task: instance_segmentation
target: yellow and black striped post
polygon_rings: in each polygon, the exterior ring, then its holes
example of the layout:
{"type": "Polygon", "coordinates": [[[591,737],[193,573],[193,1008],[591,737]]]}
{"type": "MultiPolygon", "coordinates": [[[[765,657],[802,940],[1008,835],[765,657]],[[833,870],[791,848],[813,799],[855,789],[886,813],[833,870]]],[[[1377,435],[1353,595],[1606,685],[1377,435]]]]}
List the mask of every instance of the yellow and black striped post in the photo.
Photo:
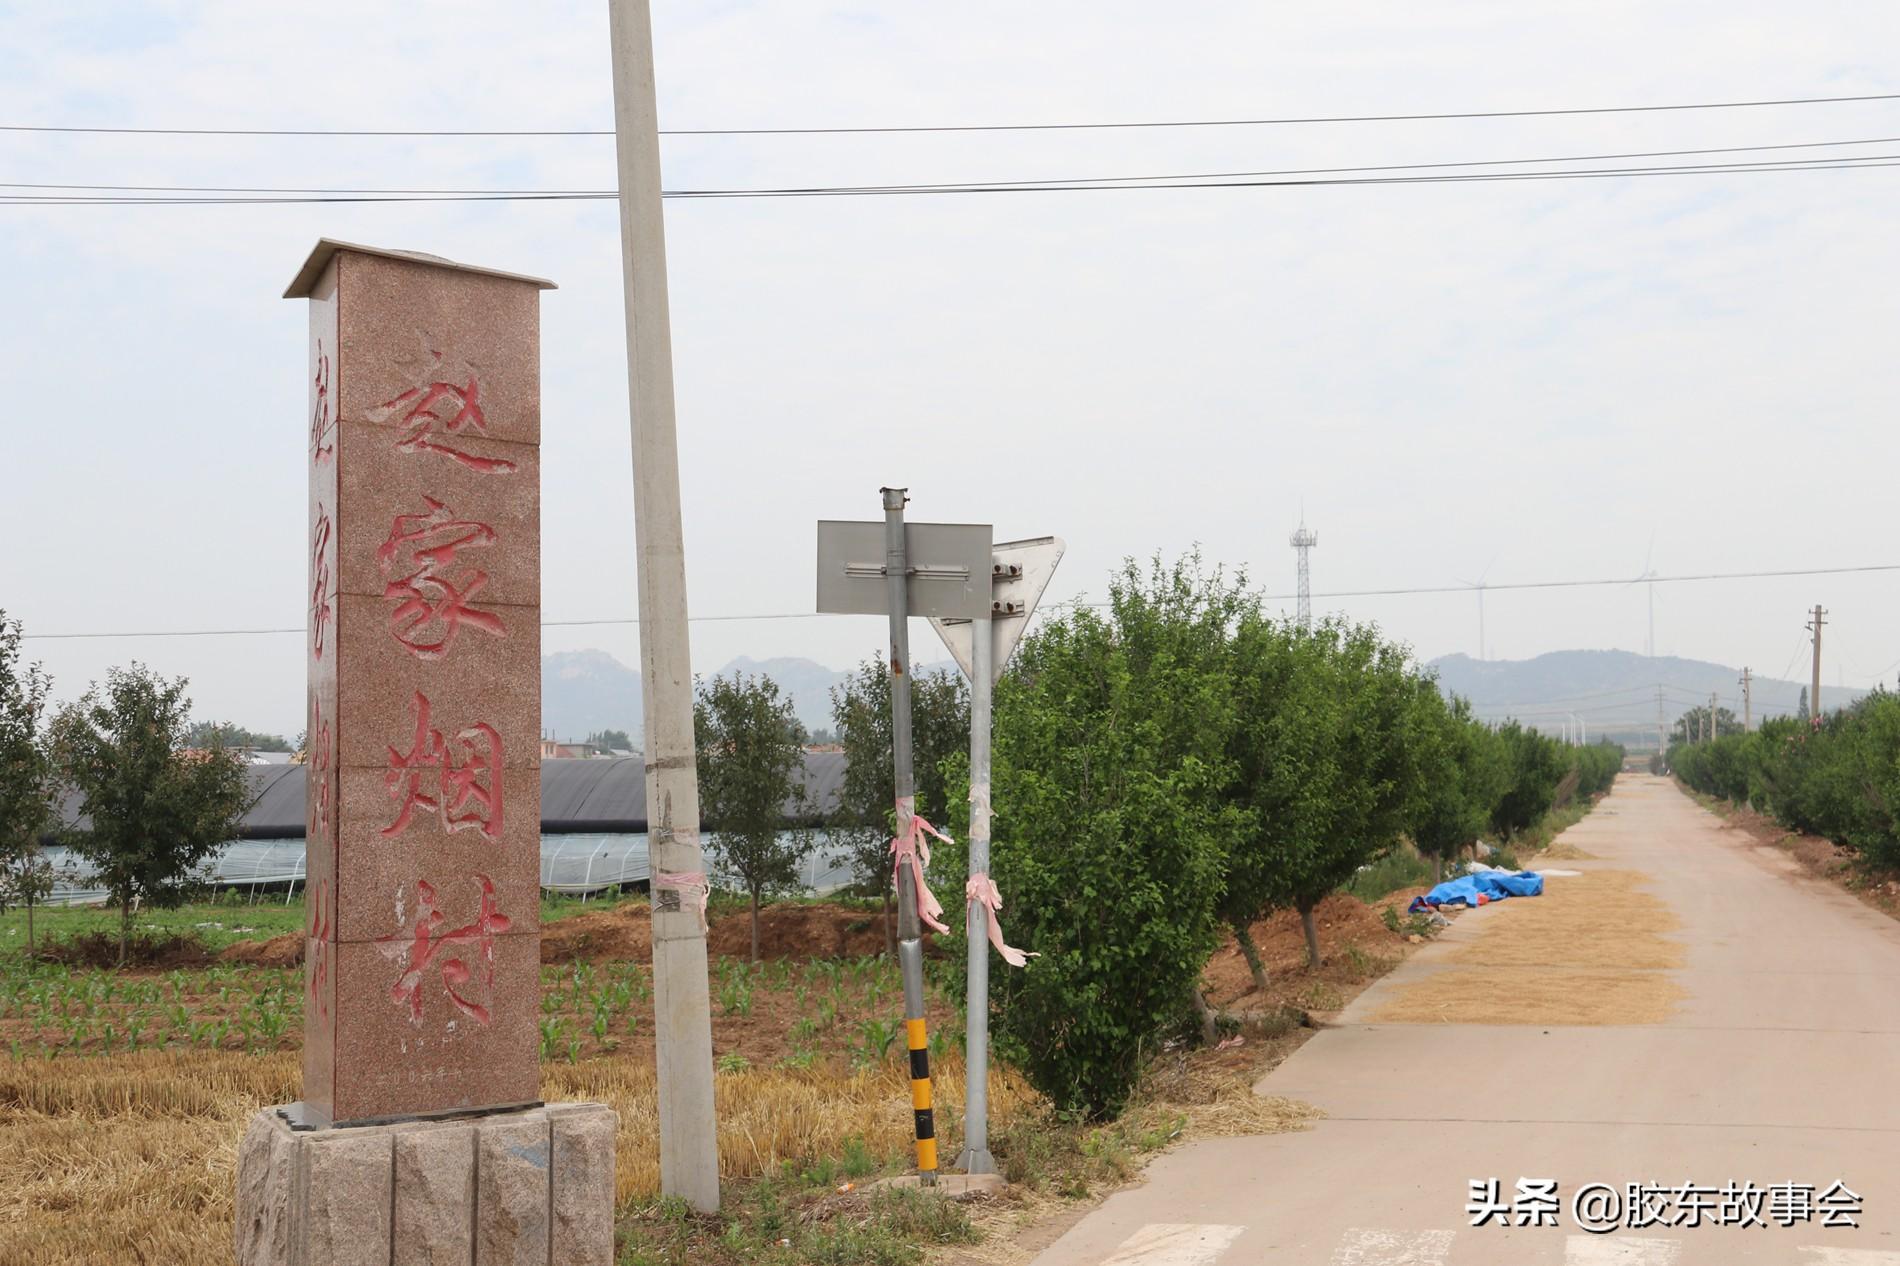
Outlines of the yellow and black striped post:
{"type": "Polygon", "coordinates": [[[907,1018],[906,1025],[918,1168],[921,1180],[927,1185],[934,1182],[937,1164],[933,1103],[930,1077],[926,1022],[923,1018],[907,1018]]]}

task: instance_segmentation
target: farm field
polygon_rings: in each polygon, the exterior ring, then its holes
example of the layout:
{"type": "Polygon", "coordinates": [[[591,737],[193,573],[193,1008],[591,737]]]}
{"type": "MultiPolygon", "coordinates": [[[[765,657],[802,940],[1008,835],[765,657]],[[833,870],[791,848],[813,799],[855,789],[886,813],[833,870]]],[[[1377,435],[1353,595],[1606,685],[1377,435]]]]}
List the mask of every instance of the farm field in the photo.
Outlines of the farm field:
{"type": "MultiPolygon", "coordinates": [[[[901,990],[875,912],[835,903],[788,902],[765,910],[764,960],[716,954],[709,965],[726,1212],[708,1221],[659,1202],[649,968],[644,901],[552,911],[540,999],[543,1097],[607,1101],[621,1116],[617,1177],[623,1262],[911,1262],[933,1243],[983,1255],[1025,1219],[1129,1180],[1145,1155],[1189,1136],[1302,1129],[1310,1113],[1295,1103],[1252,1096],[1249,1082],[1312,1033],[1300,1025],[1303,1008],[1348,997],[1397,962],[1408,946],[1368,905],[1342,895],[1322,915],[1340,950],[1317,972],[1303,967],[1296,916],[1263,920],[1257,930],[1272,959],[1273,997],[1253,998],[1230,951],[1209,969],[1209,987],[1234,1008],[1231,1046],[1162,1060],[1139,1102],[1111,1126],[1063,1122],[1013,1073],[991,1071],[992,1145],[1015,1190],[1004,1202],[970,1208],[865,1188],[868,1181],[911,1163],[907,1075],[901,1065],[901,990]],[[824,956],[796,955],[796,939],[824,956]]],[[[286,958],[281,910],[217,905],[183,909],[139,926],[155,938],[183,928],[205,941],[190,966],[112,968],[8,959],[0,1008],[0,1261],[34,1263],[148,1260],[188,1264],[228,1261],[235,1141],[253,1110],[299,1097],[303,969],[286,958]]],[[[958,1137],[963,1089],[959,1020],[933,987],[930,1009],[940,1137],[958,1137]]],[[[117,929],[113,911],[60,911],[54,944],[117,929]]],[[[711,945],[750,943],[743,914],[715,915],[711,945]]]]}

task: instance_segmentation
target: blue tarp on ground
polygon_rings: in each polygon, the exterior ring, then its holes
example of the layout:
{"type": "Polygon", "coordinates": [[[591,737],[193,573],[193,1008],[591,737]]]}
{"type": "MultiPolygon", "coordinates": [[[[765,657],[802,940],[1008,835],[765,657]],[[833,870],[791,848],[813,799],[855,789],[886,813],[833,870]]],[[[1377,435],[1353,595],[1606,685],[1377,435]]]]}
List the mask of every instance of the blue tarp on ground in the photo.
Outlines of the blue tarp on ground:
{"type": "Polygon", "coordinates": [[[1467,875],[1441,883],[1425,894],[1414,899],[1407,912],[1417,912],[1442,905],[1462,905],[1473,906],[1514,896],[1537,896],[1543,893],[1543,877],[1535,872],[1510,873],[1499,871],[1485,871],[1467,875]]]}

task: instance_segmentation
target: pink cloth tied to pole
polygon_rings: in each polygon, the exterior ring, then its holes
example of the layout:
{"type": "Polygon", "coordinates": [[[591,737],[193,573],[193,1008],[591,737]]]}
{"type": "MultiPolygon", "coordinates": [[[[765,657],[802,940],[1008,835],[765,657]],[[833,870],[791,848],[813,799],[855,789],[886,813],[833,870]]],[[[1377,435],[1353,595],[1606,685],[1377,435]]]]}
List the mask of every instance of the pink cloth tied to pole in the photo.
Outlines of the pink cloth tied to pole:
{"type": "Polygon", "coordinates": [[[999,914],[1002,904],[999,891],[993,879],[985,872],[971,875],[966,884],[966,900],[983,906],[988,912],[987,923],[988,941],[1011,967],[1025,967],[1027,958],[1037,956],[1037,952],[1026,952],[1006,945],[1000,925],[999,914]]]}
{"type": "Polygon", "coordinates": [[[689,906],[697,915],[702,933],[708,930],[707,912],[710,890],[709,882],[704,872],[687,872],[675,873],[659,872],[654,875],[651,886],[655,889],[672,888],[681,892],[682,907],[689,906]]]}
{"type": "MultiPolygon", "coordinates": [[[[891,839],[891,850],[895,859],[893,881],[895,887],[898,873],[908,863],[913,875],[917,913],[922,922],[938,932],[948,932],[949,928],[939,919],[944,909],[926,884],[924,871],[929,862],[929,847],[924,838],[926,834],[949,843],[951,839],[912,811],[909,816],[910,830],[891,839]]],[[[905,805],[900,801],[898,817],[905,817],[905,805]]]]}

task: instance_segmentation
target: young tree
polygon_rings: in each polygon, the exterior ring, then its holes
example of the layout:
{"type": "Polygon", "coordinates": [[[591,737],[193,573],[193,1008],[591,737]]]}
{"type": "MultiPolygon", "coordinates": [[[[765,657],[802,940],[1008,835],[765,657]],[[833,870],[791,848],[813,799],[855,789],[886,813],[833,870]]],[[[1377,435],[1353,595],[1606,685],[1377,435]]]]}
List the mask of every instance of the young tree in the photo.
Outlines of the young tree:
{"type": "Polygon", "coordinates": [[[1426,727],[1436,731],[1436,759],[1431,763],[1409,830],[1419,851],[1433,861],[1435,879],[1442,879],[1445,862],[1478,839],[1491,823],[1492,812],[1505,790],[1507,775],[1503,746],[1490,730],[1473,718],[1468,700],[1454,695],[1447,705],[1432,685],[1429,698],[1420,701],[1426,712],[1426,727]]]}
{"type": "MultiPolygon", "coordinates": [[[[887,948],[895,956],[889,843],[891,834],[894,794],[889,669],[884,660],[871,655],[830,692],[835,733],[845,755],[845,773],[836,807],[826,815],[825,830],[841,861],[848,863],[864,887],[876,887],[883,900],[887,948]]],[[[962,675],[941,670],[921,674],[914,669],[911,684],[914,776],[917,812],[938,825],[964,796],[954,795],[946,782],[945,762],[969,749],[969,698],[962,675]]]]}
{"type": "Polygon", "coordinates": [[[1559,743],[1512,720],[1495,732],[1505,755],[1506,780],[1504,792],[1493,809],[1490,826],[1498,836],[1508,839],[1538,821],[1552,806],[1559,787],[1570,770],[1559,743]]]}
{"type": "Polygon", "coordinates": [[[1318,843],[1309,837],[1325,819],[1320,802],[1327,789],[1318,774],[1323,769],[1334,723],[1328,718],[1335,701],[1327,691],[1321,662],[1323,643],[1294,624],[1250,609],[1238,622],[1232,641],[1230,672],[1237,717],[1229,735],[1232,778],[1226,798],[1245,812],[1244,828],[1228,857],[1217,907],[1247,962],[1255,989],[1269,987],[1264,964],[1250,932],[1250,924],[1286,903],[1285,859],[1311,852],[1318,843]]]}
{"type": "Polygon", "coordinates": [[[0,612],[0,912],[16,905],[26,908],[28,954],[35,952],[33,908],[51,889],[51,872],[40,851],[41,838],[52,824],[56,797],[51,762],[40,724],[51,682],[38,663],[20,663],[21,624],[0,612]]]}
{"type": "Polygon", "coordinates": [[[169,682],[137,664],[109,671],[103,692],[97,685],[58,714],[52,726],[53,748],[60,778],[78,793],[90,826],[73,834],[74,848],[95,865],[100,880],[121,910],[119,962],[123,964],[134,905],[141,902],[168,909],[183,903],[201,884],[197,869],[213,851],[233,839],[251,796],[240,764],[226,751],[185,752],[189,706],[183,677],[169,682]]]}
{"type": "Polygon", "coordinates": [[[1321,643],[1320,684],[1333,705],[1324,716],[1329,722],[1325,760],[1312,772],[1313,803],[1322,813],[1319,821],[1281,861],[1285,903],[1300,911],[1310,966],[1322,963],[1314,913],[1319,902],[1350,879],[1358,868],[1396,844],[1422,791],[1421,755],[1428,743],[1414,700],[1419,684],[1403,647],[1383,640],[1374,626],[1329,621],[1309,634],[1321,643]]]}
{"type": "MultiPolygon", "coordinates": [[[[1062,1109],[1098,1118],[1118,1112],[1163,1036],[1186,1017],[1220,930],[1215,910],[1222,868],[1245,814],[1221,795],[1231,781],[1227,749],[1237,704],[1222,666],[1245,592],[1189,557],[1172,566],[1128,564],[1111,583],[1107,611],[1079,607],[1051,617],[1024,641],[997,689],[993,737],[994,835],[991,871],[1007,896],[1010,942],[1041,954],[1026,969],[992,978],[991,1017],[997,1049],[1062,1109]]],[[[962,989],[962,972],[944,977],[952,992],[962,989]]],[[[964,916],[963,902],[951,902],[952,926],[964,916]]]]}
{"type": "Polygon", "coordinates": [[[739,877],[750,895],[752,961],[759,959],[759,912],[763,892],[795,884],[800,851],[798,839],[785,831],[788,808],[803,804],[803,731],[795,716],[792,702],[770,677],[739,674],[699,682],[695,702],[697,764],[702,816],[713,827],[708,840],[724,868],[739,877]]]}

